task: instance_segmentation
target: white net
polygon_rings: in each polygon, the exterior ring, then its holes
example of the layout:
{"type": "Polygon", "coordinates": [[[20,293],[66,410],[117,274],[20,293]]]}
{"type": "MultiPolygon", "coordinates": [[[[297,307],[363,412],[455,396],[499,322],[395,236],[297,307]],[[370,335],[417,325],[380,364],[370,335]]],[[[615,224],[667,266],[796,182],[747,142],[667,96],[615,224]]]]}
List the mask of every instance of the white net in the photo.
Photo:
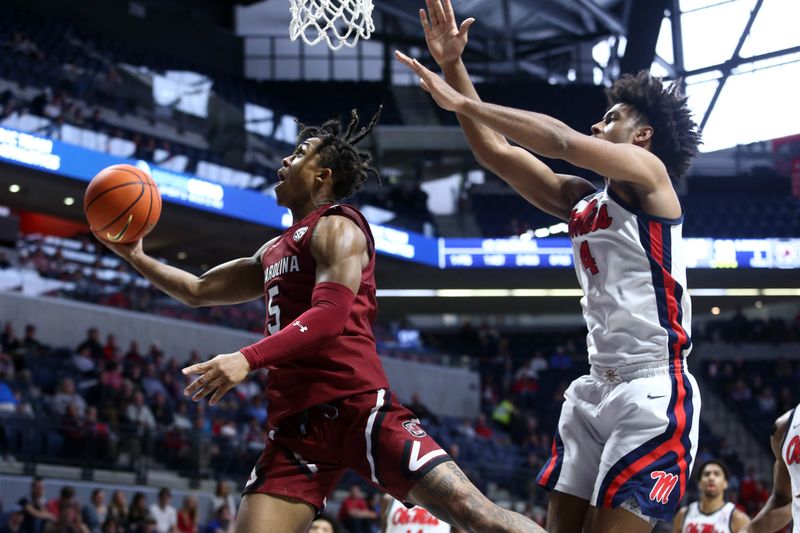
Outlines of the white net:
{"type": "Polygon", "coordinates": [[[360,38],[368,39],[375,28],[372,18],[373,4],[372,0],[290,0],[290,7],[292,19],[290,26],[290,38],[295,41],[299,36],[307,45],[315,45],[323,39],[332,50],[338,50],[343,46],[354,47],[360,38]]]}

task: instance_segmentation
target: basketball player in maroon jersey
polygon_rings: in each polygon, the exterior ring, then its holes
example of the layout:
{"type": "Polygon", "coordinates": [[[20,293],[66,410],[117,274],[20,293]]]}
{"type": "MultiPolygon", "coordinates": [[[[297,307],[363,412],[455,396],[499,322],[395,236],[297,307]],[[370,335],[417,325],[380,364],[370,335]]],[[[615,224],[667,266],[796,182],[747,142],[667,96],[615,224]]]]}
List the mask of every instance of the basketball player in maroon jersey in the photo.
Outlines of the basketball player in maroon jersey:
{"type": "Polygon", "coordinates": [[[337,203],[359,189],[372,170],[370,155],[355,148],[377,122],[378,114],[360,131],[356,113],[345,132],[337,120],[302,129],[295,152],[284,159],[275,193],[279,204],[290,209],[295,223],[281,235],[262,246],[253,256],[224,263],[198,277],[145,256],[141,241],[130,245],[104,243],[167,294],[191,306],[235,304],[265,296],[267,303],[266,337],[255,344],[183,369],[184,374],[200,376],[184,390],[196,401],[210,395],[211,406],[255,369],[268,368],[269,431],[264,451],[247,482],[237,520],[237,532],[305,532],[348,467],[401,501],[421,505],[443,520],[469,532],[534,532],[543,530],[523,516],[497,507],[480,493],[424,429],[413,414],[394,400],[378,356],[371,327],[376,314],[375,245],[367,222],[357,209],[337,203]]]}

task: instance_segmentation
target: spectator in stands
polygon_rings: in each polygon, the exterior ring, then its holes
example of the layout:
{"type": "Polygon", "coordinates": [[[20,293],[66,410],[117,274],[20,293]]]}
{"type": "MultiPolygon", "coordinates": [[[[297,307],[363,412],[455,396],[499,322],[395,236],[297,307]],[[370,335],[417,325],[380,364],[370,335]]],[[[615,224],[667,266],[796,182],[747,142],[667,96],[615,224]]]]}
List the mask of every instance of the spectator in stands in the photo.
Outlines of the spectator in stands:
{"type": "Polygon", "coordinates": [[[512,421],[512,417],[516,414],[517,410],[510,398],[507,397],[497,404],[492,413],[492,420],[505,428],[509,428],[512,421]]]}
{"type": "Polygon", "coordinates": [[[18,506],[9,512],[4,522],[0,524],[0,533],[22,533],[22,525],[24,521],[24,510],[18,506]]]}
{"type": "Polygon", "coordinates": [[[426,421],[437,425],[440,423],[439,418],[426,406],[422,402],[418,394],[414,393],[412,396],[412,400],[408,406],[408,409],[422,421],[426,421]]]}
{"type": "Polygon", "coordinates": [[[80,506],[79,502],[61,500],[59,504],[58,511],[58,516],[56,520],[45,525],[41,533],[90,533],[89,529],[83,522],[80,510],[80,506]]]}
{"type": "Polygon", "coordinates": [[[172,425],[173,419],[172,409],[168,402],[166,394],[159,392],[153,396],[151,410],[158,426],[163,427],[169,427],[172,425]]]}
{"type": "Polygon", "coordinates": [[[7,414],[11,414],[16,413],[19,401],[17,398],[8,381],[6,373],[0,372],[0,416],[7,414]]]}
{"type": "Polygon", "coordinates": [[[458,433],[467,439],[474,439],[476,435],[476,431],[472,424],[471,420],[468,418],[464,418],[460,424],[457,429],[458,433]]]}
{"type": "Polygon", "coordinates": [[[475,433],[479,436],[484,438],[489,439],[493,436],[493,431],[487,423],[485,415],[479,414],[476,421],[474,429],[475,433]]]}
{"type": "Polygon", "coordinates": [[[15,352],[20,346],[19,340],[17,338],[13,326],[11,322],[6,322],[2,334],[0,334],[0,346],[3,352],[10,353],[15,352]]]}
{"type": "Polygon", "coordinates": [[[113,520],[120,526],[123,527],[128,523],[129,517],[129,507],[125,493],[121,490],[115,490],[112,496],[108,511],[108,519],[113,520]]]}
{"type": "Polygon", "coordinates": [[[87,338],[76,348],[76,352],[80,352],[85,348],[89,348],[92,360],[99,361],[103,359],[104,355],[104,351],[103,347],[99,341],[99,333],[97,329],[93,327],[87,331],[87,338]]]}
{"type": "Polygon", "coordinates": [[[144,374],[141,380],[141,384],[144,391],[148,397],[153,397],[159,394],[166,396],[167,392],[161,380],[156,364],[151,362],[146,365],[144,374]]]}
{"type": "Polygon", "coordinates": [[[56,519],[55,515],[48,510],[46,504],[44,482],[42,477],[37,476],[32,479],[30,492],[29,496],[23,498],[18,501],[18,505],[23,509],[24,517],[22,528],[22,533],[39,533],[43,525],[56,519]]]}
{"type": "Polygon", "coordinates": [[[133,403],[129,405],[126,411],[126,417],[128,421],[136,425],[139,429],[139,434],[143,434],[147,431],[154,430],[156,426],[155,419],[149,407],[145,402],[144,394],[140,391],[135,391],[133,398],[133,403]]]}
{"type": "Polygon", "coordinates": [[[82,511],[83,521],[92,533],[99,533],[102,525],[105,522],[108,515],[108,507],[106,503],[104,490],[97,488],[92,491],[89,503],[83,507],[82,511]]]}
{"type": "Polygon", "coordinates": [[[103,533],[126,533],[125,527],[121,524],[113,517],[110,517],[102,524],[100,532],[103,533]]]}
{"type": "Polygon", "coordinates": [[[178,512],[177,517],[177,529],[178,533],[198,533],[199,527],[197,519],[198,519],[198,503],[196,498],[192,495],[187,495],[184,498],[181,508],[178,512]]]}
{"type": "Polygon", "coordinates": [[[352,485],[348,496],[342,503],[338,517],[341,523],[352,533],[371,533],[371,522],[377,519],[377,514],[369,508],[368,504],[361,489],[358,485],[352,485]]]}
{"type": "Polygon", "coordinates": [[[12,265],[10,261],[6,255],[4,251],[0,251],[0,270],[9,269],[12,265]]]}
{"type": "Polygon", "coordinates": [[[22,347],[30,353],[46,350],[48,347],[39,341],[36,337],[36,328],[32,323],[25,326],[25,333],[22,342],[22,347]]]}
{"type": "Polygon", "coordinates": [[[556,348],[554,352],[550,357],[549,367],[552,369],[566,370],[571,368],[573,363],[572,358],[566,351],[565,347],[559,344],[556,348]]]}
{"type": "Polygon", "coordinates": [[[219,479],[216,484],[215,492],[209,504],[209,516],[211,516],[222,506],[226,506],[230,512],[230,516],[235,517],[236,513],[236,500],[233,494],[232,495],[229,482],[225,480],[219,479]]]}
{"type": "Polygon", "coordinates": [[[206,525],[206,533],[233,533],[235,528],[235,524],[229,509],[227,505],[221,505],[216,511],[212,520],[206,525]]]}
{"type": "Polygon", "coordinates": [[[336,519],[329,515],[322,514],[313,521],[307,533],[342,533],[343,531],[342,527],[336,519]]]}
{"type": "Polygon", "coordinates": [[[56,414],[63,416],[66,412],[69,405],[74,404],[77,410],[77,414],[80,418],[84,415],[86,408],[86,401],[76,392],[74,382],[71,378],[63,378],[59,386],[58,391],[53,399],[53,409],[56,414]]]}
{"type": "Polygon", "coordinates": [[[146,495],[141,492],[136,492],[131,501],[127,522],[128,530],[132,533],[140,533],[146,529],[148,520],[152,520],[153,518],[150,514],[148,509],[146,495]]]}
{"type": "Polygon", "coordinates": [[[177,528],[177,512],[170,502],[172,497],[171,492],[168,488],[164,487],[159,490],[158,497],[158,501],[150,506],[150,515],[155,519],[156,523],[155,530],[159,533],[175,533],[177,528]]]}
{"type": "Polygon", "coordinates": [[[115,335],[110,332],[107,336],[106,344],[103,348],[103,353],[105,360],[110,361],[114,361],[118,360],[119,352],[119,348],[117,345],[115,335]]]}
{"type": "Polygon", "coordinates": [[[72,487],[67,485],[62,487],[59,494],[59,497],[51,499],[47,504],[48,510],[59,519],[61,510],[66,506],[71,508],[72,505],[75,501],[75,489],[72,487]]]}
{"type": "Polygon", "coordinates": [[[81,351],[74,353],[71,359],[72,364],[75,369],[82,374],[94,374],[95,370],[95,362],[91,357],[91,351],[88,347],[84,347],[81,351]]]}

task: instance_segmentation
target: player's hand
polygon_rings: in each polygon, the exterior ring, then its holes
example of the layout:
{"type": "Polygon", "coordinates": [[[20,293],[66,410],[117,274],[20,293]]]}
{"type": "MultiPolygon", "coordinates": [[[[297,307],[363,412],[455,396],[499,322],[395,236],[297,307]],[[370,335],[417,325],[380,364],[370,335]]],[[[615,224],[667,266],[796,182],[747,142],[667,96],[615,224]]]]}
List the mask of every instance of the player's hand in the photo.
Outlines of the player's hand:
{"type": "Polygon", "coordinates": [[[420,79],[420,85],[422,89],[431,94],[436,103],[445,110],[458,112],[461,106],[470,100],[448,85],[442,78],[425,67],[415,59],[413,59],[396,50],[395,54],[397,59],[415,73],[420,79]]]}
{"type": "Polygon", "coordinates": [[[462,22],[460,28],[457,26],[451,0],[426,0],[428,11],[421,9],[419,13],[428,48],[435,61],[442,67],[455,63],[460,59],[468,41],[468,32],[471,25],[475,22],[475,18],[468,18],[462,22]]]}
{"type": "Polygon", "coordinates": [[[100,242],[117,255],[129,262],[132,255],[139,253],[143,253],[143,243],[142,239],[137,240],[136,242],[124,244],[120,243],[114,243],[102,238],[98,233],[92,230],[93,233],[99,242],[100,242]]]}
{"type": "Polygon", "coordinates": [[[186,367],[181,371],[185,375],[197,374],[200,376],[183,391],[186,396],[192,396],[192,401],[197,401],[214,392],[209,401],[209,405],[214,405],[231,389],[243,381],[251,370],[249,364],[243,354],[238,352],[218,355],[211,360],[186,367]]]}

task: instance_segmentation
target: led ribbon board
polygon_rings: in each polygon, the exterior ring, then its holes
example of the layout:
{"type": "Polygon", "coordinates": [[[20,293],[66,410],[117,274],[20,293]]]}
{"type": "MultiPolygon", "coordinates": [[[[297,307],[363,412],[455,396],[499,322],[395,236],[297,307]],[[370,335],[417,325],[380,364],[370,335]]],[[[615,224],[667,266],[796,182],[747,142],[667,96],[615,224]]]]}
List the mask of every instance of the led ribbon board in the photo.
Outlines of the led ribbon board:
{"type": "MultiPolygon", "coordinates": [[[[102,169],[115,164],[128,163],[147,170],[158,185],[163,198],[168,202],[274,228],[285,228],[292,224],[291,216],[287,209],[278,206],[274,197],[219,184],[190,175],[161,169],[146,162],[121,158],[8,128],[0,127],[0,161],[22,166],[86,182],[102,169]]],[[[377,251],[385,255],[439,268],[563,268],[573,266],[572,246],[568,238],[526,239],[435,239],[413,232],[375,224],[370,226],[375,238],[377,251]]],[[[800,268],[800,239],[691,239],[685,239],[686,263],[688,268],[800,268]]]]}

